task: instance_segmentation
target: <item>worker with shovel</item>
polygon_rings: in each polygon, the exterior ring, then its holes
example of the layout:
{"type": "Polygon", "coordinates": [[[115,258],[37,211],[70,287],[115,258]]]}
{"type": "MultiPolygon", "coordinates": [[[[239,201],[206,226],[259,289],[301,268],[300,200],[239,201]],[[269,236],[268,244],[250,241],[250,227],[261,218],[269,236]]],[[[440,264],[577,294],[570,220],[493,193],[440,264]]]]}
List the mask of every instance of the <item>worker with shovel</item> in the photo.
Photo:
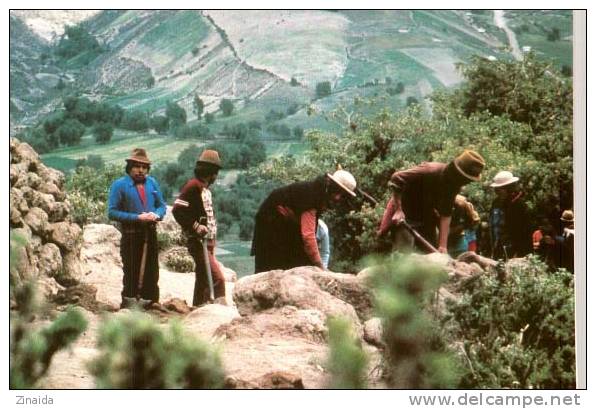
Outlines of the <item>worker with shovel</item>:
{"type": "Polygon", "coordinates": [[[449,229],[456,196],[463,186],[473,181],[479,181],[485,162],[481,155],[471,150],[465,150],[449,163],[425,162],[413,168],[396,172],[392,175],[389,185],[392,190],[392,197],[389,201],[377,232],[378,238],[392,230],[394,235],[394,244],[397,250],[404,252],[413,251],[415,242],[426,252],[433,251],[435,244],[438,252],[447,253],[449,229]]]}
{"type": "Polygon", "coordinates": [[[195,263],[195,271],[196,275],[193,298],[193,306],[198,306],[208,302],[212,302],[217,298],[225,296],[225,279],[220,264],[215,257],[215,249],[217,226],[213,208],[212,197],[209,188],[215,181],[222,166],[218,152],[213,150],[204,150],[197,160],[194,172],[195,177],[186,182],[174,203],[173,214],[176,220],[180,225],[187,240],[187,248],[195,263]]]}
{"type": "Polygon", "coordinates": [[[110,189],[108,204],[108,216],[110,220],[118,221],[121,233],[120,249],[123,266],[123,284],[121,308],[128,308],[135,304],[146,307],[159,302],[159,289],[158,285],[159,275],[157,236],[156,231],[156,223],[162,219],[166,212],[166,204],[157,181],[148,175],[151,163],[145,150],[137,147],[126,160],[126,175],[113,182],[110,189]]]}

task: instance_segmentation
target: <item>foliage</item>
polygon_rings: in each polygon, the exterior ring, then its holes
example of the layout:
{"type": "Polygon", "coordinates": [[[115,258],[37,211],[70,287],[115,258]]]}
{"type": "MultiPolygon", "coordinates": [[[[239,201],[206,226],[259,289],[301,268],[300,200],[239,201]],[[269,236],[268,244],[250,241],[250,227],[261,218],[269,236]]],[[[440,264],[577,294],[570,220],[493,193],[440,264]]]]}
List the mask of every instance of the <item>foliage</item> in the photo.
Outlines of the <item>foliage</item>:
{"type": "Polygon", "coordinates": [[[186,124],[187,116],[186,111],[182,108],[176,103],[172,101],[168,101],[166,105],[166,116],[168,119],[170,129],[175,129],[186,124]]]}
{"type": "Polygon", "coordinates": [[[110,123],[102,122],[97,122],[93,127],[92,131],[95,137],[96,142],[101,144],[105,144],[110,141],[113,134],[114,128],[110,123]]]}
{"type": "Polygon", "coordinates": [[[317,98],[322,98],[327,96],[331,94],[331,83],[328,81],[324,81],[316,84],[316,94],[317,98]]]}
{"type": "Polygon", "coordinates": [[[19,262],[17,255],[20,247],[25,244],[24,240],[10,233],[10,256],[11,260],[10,279],[10,289],[11,297],[15,302],[16,308],[10,312],[10,389],[29,389],[38,388],[38,383],[47,372],[56,353],[72,344],[76,339],[87,327],[87,322],[79,311],[71,308],[57,317],[51,324],[41,327],[35,323],[35,317],[41,310],[37,300],[35,283],[31,281],[21,281],[16,278],[17,273],[16,269],[19,262]]]}
{"type": "Polygon", "coordinates": [[[105,166],[105,162],[102,156],[101,155],[89,154],[86,158],[77,160],[77,163],[76,168],[84,166],[98,170],[102,170],[105,166]]]}
{"type": "Polygon", "coordinates": [[[574,283],[573,275],[563,269],[549,274],[545,265],[536,259],[530,259],[527,263],[513,268],[506,280],[499,279],[498,275],[480,275],[464,286],[464,295],[460,302],[449,304],[448,324],[453,324],[453,336],[463,340],[463,346],[468,364],[459,386],[468,389],[478,388],[565,389],[575,389],[574,283]]]}
{"type": "Polygon", "coordinates": [[[205,123],[210,124],[214,123],[215,122],[215,118],[214,114],[210,113],[205,113],[204,117],[205,121],[205,123]]]}
{"type": "Polygon", "coordinates": [[[223,98],[220,102],[219,107],[222,112],[223,116],[227,117],[232,115],[234,109],[234,105],[232,101],[229,99],[223,98]]]}
{"type": "Polygon", "coordinates": [[[180,322],[173,322],[164,330],[148,315],[136,311],[126,315],[111,319],[100,327],[98,344],[99,356],[90,363],[90,371],[95,377],[97,387],[103,389],[213,389],[222,387],[224,376],[219,355],[207,343],[183,332],[180,322]]]}
{"type": "Polygon", "coordinates": [[[161,115],[155,115],[151,117],[150,122],[150,127],[154,129],[157,133],[162,134],[166,134],[169,128],[169,120],[167,116],[161,115]]]}
{"type": "Polygon", "coordinates": [[[124,114],[121,121],[120,128],[124,129],[141,132],[149,129],[150,125],[150,120],[149,115],[146,111],[136,110],[127,110],[124,114]]]}
{"type": "Polygon", "coordinates": [[[442,389],[455,387],[459,379],[460,371],[457,362],[447,348],[437,329],[439,323],[427,312],[434,293],[448,277],[438,266],[405,255],[391,258],[373,261],[372,266],[373,274],[371,278],[374,287],[375,307],[383,322],[388,366],[386,370],[389,384],[394,388],[405,389],[442,389]]]}
{"type": "Polygon", "coordinates": [[[361,257],[377,250],[378,244],[374,234],[389,196],[388,181],[394,171],[411,167],[425,161],[449,162],[466,148],[474,149],[484,157],[487,165],[480,182],[467,185],[464,192],[482,217],[488,214],[494,195],[488,183],[499,170],[508,170],[519,176],[532,221],[547,217],[560,208],[572,208],[573,188],[571,100],[563,96],[571,93],[570,82],[547,73],[543,63],[534,62],[530,57],[522,62],[491,62],[481,59],[475,60],[464,69],[471,82],[460,90],[432,94],[433,116],[425,116],[418,105],[398,114],[386,111],[371,118],[351,118],[357,126],[345,130],[343,134],[331,134],[318,131],[310,132],[305,137],[310,149],[301,162],[291,158],[272,158],[260,166],[256,174],[263,180],[271,180],[280,184],[309,179],[325,171],[333,171],[338,163],[355,176],[359,187],[381,202],[372,209],[361,208],[363,201],[360,197],[353,200],[342,209],[331,211],[325,217],[333,237],[334,264],[340,259],[352,270],[361,257]],[[507,106],[523,107],[538,96],[545,99],[523,115],[502,111],[507,106]],[[542,121],[542,117],[551,126],[547,131],[533,124],[542,121]],[[496,94],[495,89],[511,90],[496,94]],[[495,112],[486,112],[487,107],[495,112]]]}
{"type": "Polygon", "coordinates": [[[179,126],[174,129],[174,133],[175,137],[183,139],[204,139],[208,137],[210,132],[208,127],[202,124],[199,123],[191,125],[189,124],[179,126]]]}
{"type": "Polygon", "coordinates": [[[102,51],[101,47],[95,38],[91,35],[80,25],[74,26],[65,26],[65,30],[56,47],[55,54],[64,59],[70,59],[83,53],[88,53],[93,56],[98,55],[102,51]]]}
{"type": "Polygon", "coordinates": [[[204,102],[200,97],[198,94],[195,94],[193,101],[193,111],[196,115],[197,116],[197,120],[201,120],[202,115],[204,110],[204,102]]]}
{"type": "Polygon", "coordinates": [[[195,264],[193,258],[188,253],[187,248],[179,248],[181,249],[171,250],[165,254],[164,261],[165,265],[173,271],[184,273],[194,272],[195,268],[195,264]]]}
{"type": "Polygon", "coordinates": [[[67,177],[66,184],[67,197],[71,204],[72,208],[72,217],[75,222],[82,225],[89,223],[105,223],[108,221],[107,216],[107,204],[110,185],[114,180],[123,175],[123,169],[114,165],[110,165],[100,170],[85,166],[76,168],[74,172],[67,177]]]}
{"type": "Polygon", "coordinates": [[[68,119],[60,125],[56,130],[56,133],[61,144],[69,146],[73,146],[79,144],[82,137],[85,131],[85,126],[76,119],[68,119]]]}
{"type": "Polygon", "coordinates": [[[367,363],[368,359],[363,349],[359,338],[354,334],[349,321],[341,318],[329,318],[326,325],[329,329],[329,370],[331,374],[331,381],[328,388],[335,389],[364,389],[368,386],[366,382],[367,376],[367,363]]]}

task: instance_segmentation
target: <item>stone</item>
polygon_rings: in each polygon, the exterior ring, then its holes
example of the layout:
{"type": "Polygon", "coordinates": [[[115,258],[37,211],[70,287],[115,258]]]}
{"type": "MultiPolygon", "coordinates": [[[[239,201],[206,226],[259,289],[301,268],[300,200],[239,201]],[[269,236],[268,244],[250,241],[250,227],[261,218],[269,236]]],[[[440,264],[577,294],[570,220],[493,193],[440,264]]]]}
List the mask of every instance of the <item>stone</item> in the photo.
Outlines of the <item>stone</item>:
{"type": "Polygon", "coordinates": [[[364,333],[363,337],[365,341],[377,347],[384,348],[385,344],[383,338],[383,328],[381,318],[375,317],[370,319],[364,323],[364,333]]]}
{"type": "Polygon", "coordinates": [[[38,207],[42,209],[46,214],[50,214],[55,204],[55,200],[52,195],[35,191],[32,198],[31,202],[30,202],[33,207],[38,207]]]}
{"type": "Polygon", "coordinates": [[[53,243],[46,243],[39,248],[38,252],[38,264],[37,268],[41,276],[53,277],[62,270],[62,257],[59,248],[53,243]]]}
{"type": "Polygon", "coordinates": [[[80,251],[75,251],[65,252],[62,257],[63,261],[63,267],[60,274],[55,277],[58,282],[63,285],[68,286],[76,285],[81,281],[83,273],[80,263],[80,251]]]}
{"type": "Polygon", "coordinates": [[[240,380],[233,377],[227,377],[225,380],[224,388],[229,389],[304,389],[304,385],[300,376],[286,371],[275,371],[263,375],[260,377],[250,380],[240,380]]]}
{"type": "Polygon", "coordinates": [[[29,211],[25,216],[24,219],[25,224],[27,224],[35,234],[45,237],[48,232],[49,227],[48,218],[47,214],[41,209],[37,207],[32,207],[29,211]]]}
{"type": "Polygon", "coordinates": [[[191,333],[203,339],[208,339],[212,338],[216,330],[222,325],[229,323],[234,319],[240,317],[236,308],[228,306],[224,306],[219,304],[208,304],[196,309],[186,316],[183,321],[184,327],[191,333]]]}
{"type": "Polygon", "coordinates": [[[234,300],[241,315],[250,315],[271,308],[280,308],[286,305],[294,306],[300,309],[322,311],[326,317],[333,316],[340,316],[350,320],[359,333],[361,333],[359,318],[353,306],[321,289],[312,276],[312,270],[307,267],[301,267],[285,271],[275,270],[244,277],[237,281],[234,292],[234,300]]]}
{"type": "Polygon", "coordinates": [[[70,204],[67,202],[55,202],[51,207],[50,211],[48,213],[49,223],[53,223],[61,221],[65,221],[70,213],[70,204]]]}
{"type": "Polygon", "coordinates": [[[60,201],[61,202],[65,200],[66,198],[66,193],[58,188],[55,183],[51,182],[45,182],[47,183],[42,183],[39,188],[39,191],[43,193],[50,194],[53,196],[56,201],[60,201]]]}
{"type": "Polygon", "coordinates": [[[82,238],[82,229],[76,224],[64,221],[50,224],[49,230],[51,234],[51,241],[57,244],[62,250],[70,251],[80,245],[82,238]]]}
{"type": "Polygon", "coordinates": [[[28,172],[27,177],[27,185],[33,189],[38,190],[40,185],[42,182],[41,178],[36,174],[32,172],[28,172]]]}
{"type": "Polygon", "coordinates": [[[231,340],[253,338],[257,339],[270,338],[299,338],[308,340],[315,343],[326,344],[328,331],[325,323],[326,317],[321,311],[313,310],[305,310],[290,306],[285,306],[281,308],[269,309],[255,314],[235,319],[229,323],[219,327],[214,335],[219,339],[231,340]]]}
{"type": "Polygon", "coordinates": [[[187,314],[191,312],[191,308],[186,302],[186,301],[179,298],[173,298],[162,302],[162,304],[167,310],[176,312],[182,314],[187,314]]]}

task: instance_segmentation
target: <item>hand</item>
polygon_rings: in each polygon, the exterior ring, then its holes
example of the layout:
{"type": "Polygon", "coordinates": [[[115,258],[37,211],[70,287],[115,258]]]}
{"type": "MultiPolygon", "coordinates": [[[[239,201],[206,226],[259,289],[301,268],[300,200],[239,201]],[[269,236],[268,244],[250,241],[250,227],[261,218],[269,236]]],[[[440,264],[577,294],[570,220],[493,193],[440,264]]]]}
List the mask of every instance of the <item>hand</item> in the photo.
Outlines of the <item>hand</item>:
{"type": "Polygon", "coordinates": [[[446,254],[447,252],[447,248],[445,247],[438,247],[438,249],[437,249],[439,253],[446,254]]]}
{"type": "Polygon", "coordinates": [[[207,226],[199,224],[195,229],[195,232],[201,237],[203,237],[207,235],[209,231],[207,227],[207,226]]]}
{"type": "Polygon", "coordinates": [[[138,219],[143,222],[153,222],[157,220],[158,218],[159,217],[155,214],[151,212],[144,212],[140,214],[139,213],[138,219]]]}
{"type": "Polygon", "coordinates": [[[396,210],[391,219],[393,224],[398,225],[405,221],[405,215],[403,211],[401,210],[396,210]]]}

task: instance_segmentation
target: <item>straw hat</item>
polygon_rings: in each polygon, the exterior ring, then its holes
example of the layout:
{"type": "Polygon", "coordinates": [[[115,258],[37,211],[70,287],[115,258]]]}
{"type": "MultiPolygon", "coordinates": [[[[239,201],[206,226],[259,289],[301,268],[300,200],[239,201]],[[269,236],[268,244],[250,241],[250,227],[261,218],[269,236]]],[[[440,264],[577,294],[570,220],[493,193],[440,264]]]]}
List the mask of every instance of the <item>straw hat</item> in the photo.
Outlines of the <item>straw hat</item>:
{"type": "Polygon", "coordinates": [[[490,187],[496,188],[506,186],[514,183],[518,181],[519,179],[520,178],[513,176],[512,172],[506,171],[501,171],[495,175],[493,179],[493,183],[491,183],[490,187]]]}
{"type": "Polygon", "coordinates": [[[145,149],[141,148],[136,148],[132,150],[130,157],[125,160],[135,162],[146,164],[151,164],[151,162],[148,157],[146,152],[145,149]]]}
{"type": "Polygon", "coordinates": [[[327,177],[333,181],[346,192],[355,198],[356,194],[354,192],[356,188],[357,183],[354,177],[350,172],[343,170],[338,170],[332,174],[327,173],[327,177]]]}
{"type": "Polygon", "coordinates": [[[485,162],[482,156],[476,152],[471,150],[466,149],[457,157],[453,161],[456,168],[463,176],[473,181],[480,181],[480,174],[485,166],[485,162]]]}
{"type": "Polygon", "coordinates": [[[214,150],[204,150],[201,154],[197,160],[197,163],[202,163],[214,165],[221,169],[222,167],[220,158],[218,152],[214,150]]]}

